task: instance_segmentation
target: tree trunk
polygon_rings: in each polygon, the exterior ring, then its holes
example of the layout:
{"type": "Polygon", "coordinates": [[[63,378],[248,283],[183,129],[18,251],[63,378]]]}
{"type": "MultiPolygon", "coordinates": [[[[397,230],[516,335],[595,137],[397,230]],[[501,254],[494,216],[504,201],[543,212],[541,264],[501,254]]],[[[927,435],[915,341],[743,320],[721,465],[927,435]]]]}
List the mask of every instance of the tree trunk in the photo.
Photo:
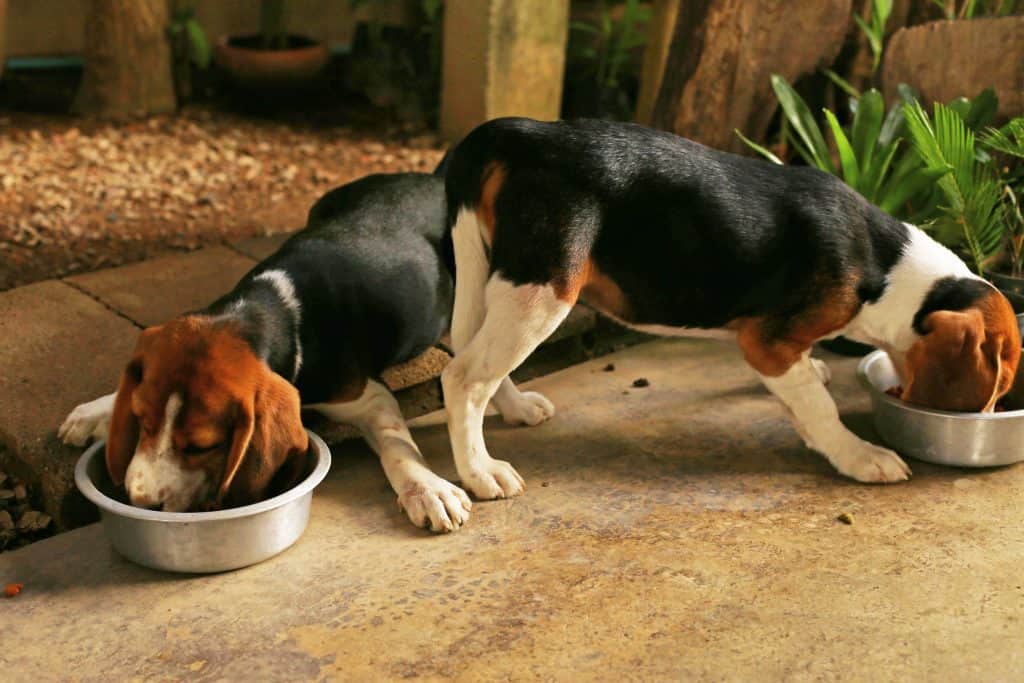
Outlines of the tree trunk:
{"type": "Polygon", "coordinates": [[[75,111],[83,115],[119,119],[173,111],[176,105],[172,75],[170,43],[167,36],[168,16],[167,0],[89,0],[85,36],[85,63],[82,82],[74,106],[75,111]]]}
{"type": "Polygon", "coordinates": [[[819,0],[815,2],[791,2],[787,0],[685,0],[679,9],[662,81],[651,119],[652,125],[669,130],[720,149],[742,151],[746,148],[733,132],[736,128],[752,139],[762,138],[777,107],[769,81],[774,72],[793,82],[800,76],[831,64],[840,49],[850,21],[851,0],[819,0]]]}

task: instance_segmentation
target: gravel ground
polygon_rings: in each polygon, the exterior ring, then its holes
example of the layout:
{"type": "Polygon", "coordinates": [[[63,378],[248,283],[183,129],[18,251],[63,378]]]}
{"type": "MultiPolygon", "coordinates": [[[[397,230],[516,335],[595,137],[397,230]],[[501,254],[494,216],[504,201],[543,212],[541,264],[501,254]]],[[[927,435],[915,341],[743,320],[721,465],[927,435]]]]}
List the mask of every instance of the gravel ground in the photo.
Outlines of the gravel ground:
{"type": "Polygon", "coordinates": [[[230,238],[286,231],[301,227],[309,207],[326,190],[372,172],[432,171],[443,153],[433,134],[414,134],[346,126],[290,124],[244,117],[209,107],[191,107],[176,115],[123,124],[92,123],[67,117],[0,112],[0,290],[48,278],[140,260],[168,250],[189,250],[230,238]]]}
{"type": "Polygon", "coordinates": [[[0,470],[0,552],[15,549],[46,537],[52,535],[52,519],[44,513],[32,508],[30,493],[22,482],[0,470]]]}

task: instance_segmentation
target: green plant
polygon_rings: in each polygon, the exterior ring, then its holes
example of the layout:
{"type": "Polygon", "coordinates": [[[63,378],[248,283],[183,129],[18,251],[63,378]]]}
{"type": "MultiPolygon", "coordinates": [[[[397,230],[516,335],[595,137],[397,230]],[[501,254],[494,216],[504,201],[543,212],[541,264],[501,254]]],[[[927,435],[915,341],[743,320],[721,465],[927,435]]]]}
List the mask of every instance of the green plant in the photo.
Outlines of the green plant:
{"type": "Polygon", "coordinates": [[[285,0],[261,0],[260,7],[260,31],[262,47],[267,50],[279,50],[287,47],[287,33],[285,25],[285,0]]]}
{"type": "Polygon", "coordinates": [[[882,53],[885,34],[885,27],[892,10],[892,0],[872,0],[870,16],[867,22],[855,12],[852,17],[868,40],[873,56],[873,63],[872,72],[877,71],[882,53]]]}
{"type": "MultiPolygon", "coordinates": [[[[897,105],[886,112],[881,94],[874,88],[851,100],[853,117],[849,132],[843,129],[835,113],[824,109],[827,127],[836,149],[837,164],[823,132],[806,103],[784,78],[773,74],[772,85],[783,114],[782,138],[785,145],[792,148],[808,164],[839,177],[870,201],[903,220],[917,220],[930,214],[934,209],[933,185],[940,172],[924,167],[903,141],[904,124],[902,109],[897,105]]],[[[735,131],[748,146],[776,163],[784,163],[779,157],[735,131]]],[[[913,92],[903,87],[903,96],[913,98],[913,92]]]]}
{"type": "Polygon", "coordinates": [[[571,63],[580,67],[586,78],[590,79],[596,90],[599,101],[619,110],[618,115],[627,119],[632,113],[632,106],[624,87],[623,74],[631,69],[635,49],[646,43],[646,35],[643,28],[650,19],[650,8],[638,0],[629,0],[611,5],[604,0],[598,2],[597,19],[593,21],[575,20],[570,22],[570,35],[568,49],[568,58],[571,63]]]}
{"type": "Polygon", "coordinates": [[[184,2],[174,2],[171,7],[171,17],[167,30],[172,52],[172,73],[177,97],[180,101],[187,100],[192,96],[192,65],[205,70],[211,62],[211,49],[204,30],[195,17],[195,9],[193,4],[184,2]]]}
{"type": "Polygon", "coordinates": [[[193,5],[176,4],[171,15],[171,20],[168,26],[168,33],[174,46],[182,46],[181,53],[200,68],[207,68],[211,60],[211,51],[209,42],[203,29],[195,17],[195,9],[193,5]]]}
{"type": "Polygon", "coordinates": [[[1005,16],[1015,13],[1020,0],[931,0],[933,4],[940,8],[945,19],[949,20],[977,18],[983,16],[1005,16]]]}

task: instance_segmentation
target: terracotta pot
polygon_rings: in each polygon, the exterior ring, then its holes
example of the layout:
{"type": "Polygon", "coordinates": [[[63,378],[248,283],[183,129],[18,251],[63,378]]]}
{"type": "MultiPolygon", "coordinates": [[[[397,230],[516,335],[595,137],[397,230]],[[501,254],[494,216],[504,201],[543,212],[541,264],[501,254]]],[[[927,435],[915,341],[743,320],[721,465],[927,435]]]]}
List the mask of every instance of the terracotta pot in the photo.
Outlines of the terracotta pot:
{"type": "Polygon", "coordinates": [[[240,85],[261,87],[286,86],[302,84],[315,78],[327,63],[329,54],[325,46],[314,41],[289,35],[289,46],[284,49],[270,50],[259,47],[259,36],[242,36],[238,37],[222,37],[214,47],[214,61],[240,85]]]}

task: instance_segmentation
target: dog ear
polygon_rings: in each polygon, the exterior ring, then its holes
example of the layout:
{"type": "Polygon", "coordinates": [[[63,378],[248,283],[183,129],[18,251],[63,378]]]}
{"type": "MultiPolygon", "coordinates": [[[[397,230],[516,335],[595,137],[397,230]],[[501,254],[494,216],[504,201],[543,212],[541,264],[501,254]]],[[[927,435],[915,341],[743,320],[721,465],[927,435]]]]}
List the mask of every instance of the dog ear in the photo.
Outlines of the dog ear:
{"type": "Polygon", "coordinates": [[[963,311],[936,311],[926,317],[921,325],[926,334],[907,352],[907,370],[909,378],[901,397],[906,402],[932,408],[962,412],[982,412],[992,410],[997,400],[1011,388],[1017,362],[1007,363],[1007,336],[995,330],[987,330],[982,312],[974,308],[963,311]]]}
{"type": "MultiPolygon", "coordinates": [[[[276,473],[292,459],[304,459],[308,449],[308,436],[301,422],[299,391],[284,379],[264,366],[249,395],[238,397],[237,416],[231,448],[226,461],[224,474],[218,493],[218,504],[228,499],[233,505],[255,502],[263,498],[276,473]]],[[[303,467],[295,467],[296,472],[303,467]]]]}
{"type": "Polygon", "coordinates": [[[136,358],[131,361],[123,372],[117,392],[106,444],[105,456],[108,473],[113,483],[117,486],[123,485],[127,469],[133,456],[139,440],[139,422],[132,410],[132,397],[141,380],[142,370],[141,361],[136,358]]]}

